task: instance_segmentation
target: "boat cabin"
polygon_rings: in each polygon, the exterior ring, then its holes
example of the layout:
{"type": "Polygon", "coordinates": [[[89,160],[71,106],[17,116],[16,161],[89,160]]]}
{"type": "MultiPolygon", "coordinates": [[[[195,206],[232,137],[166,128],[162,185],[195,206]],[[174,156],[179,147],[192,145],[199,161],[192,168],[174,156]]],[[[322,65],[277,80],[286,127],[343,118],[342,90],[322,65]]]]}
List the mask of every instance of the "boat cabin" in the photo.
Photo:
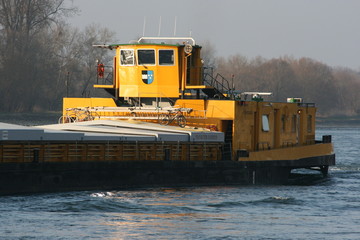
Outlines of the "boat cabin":
{"type": "Polygon", "coordinates": [[[103,71],[98,72],[98,83],[103,79],[103,84],[97,84],[93,86],[96,88],[103,88],[113,93],[115,98],[179,98],[185,93],[185,89],[201,85],[201,76],[202,64],[200,56],[201,47],[195,44],[194,40],[190,38],[192,44],[186,43],[176,45],[161,43],[157,44],[151,43],[141,43],[144,39],[140,39],[137,43],[113,45],[96,45],[99,47],[105,47],[116,50],[112,76],[112,82],[108,79],[104,79],[103,71]]]}

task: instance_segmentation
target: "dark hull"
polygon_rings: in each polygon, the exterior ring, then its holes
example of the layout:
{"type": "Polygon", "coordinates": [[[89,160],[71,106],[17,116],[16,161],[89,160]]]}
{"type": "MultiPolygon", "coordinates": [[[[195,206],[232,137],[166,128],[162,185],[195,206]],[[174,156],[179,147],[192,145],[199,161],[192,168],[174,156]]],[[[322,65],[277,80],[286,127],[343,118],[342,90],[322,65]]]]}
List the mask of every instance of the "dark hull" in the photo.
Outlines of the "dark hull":
{"type": "Polygon", "coordinates": [[[280,161],[258,161],[254,162],[224,161],[111,161],[77,162],[55,162],[21,163],[0,163],[0,195],[32,193],[85,190],[105,190],[122,189],[136,187],[159,187],[209,185],[248,184],[283,184],[287,182],[290,173],[292,169],[301,168],[310,168],[315,167],[327,174],[327,167],[335,164],[335,154],[296,160],[280,161]]]}

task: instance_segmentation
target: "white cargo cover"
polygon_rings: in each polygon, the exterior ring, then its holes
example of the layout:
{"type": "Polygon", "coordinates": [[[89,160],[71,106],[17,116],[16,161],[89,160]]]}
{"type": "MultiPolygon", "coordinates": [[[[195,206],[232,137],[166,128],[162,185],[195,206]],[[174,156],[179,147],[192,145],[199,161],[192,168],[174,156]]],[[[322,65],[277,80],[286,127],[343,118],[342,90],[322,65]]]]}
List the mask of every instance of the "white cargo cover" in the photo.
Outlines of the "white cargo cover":
{"type": "Polygon", "coordinates": [[[201,129],[185,128],[170,126],[162,126],[158,124],[149,123],[137,121],[100,120],[98,121],[92,121],[62,124],[56,124],[30,127],[4,123],[0,123],[0,140],[11,140],[16,141],[27,140],[80,141],[157,141],[172,142],[176,141],[183,142],[224,142],[224,133],[220,132],[213,132],[201,129]]]}
{"type": "Polygon", "coordinates": [[[224,142],[224,133],[190,128],[183,128],[171,126],[162,126],[158,124],[136,121],[106,120],[99,120],[97,121],[90,121],[73,123],[48,125],[44,126],[37,126],[46,129],[60,130],[67,131],[78,131],[86,133],[93,133],[122,134],[131,135],[154,136],[157,141],[204,142],[224,142]]]}

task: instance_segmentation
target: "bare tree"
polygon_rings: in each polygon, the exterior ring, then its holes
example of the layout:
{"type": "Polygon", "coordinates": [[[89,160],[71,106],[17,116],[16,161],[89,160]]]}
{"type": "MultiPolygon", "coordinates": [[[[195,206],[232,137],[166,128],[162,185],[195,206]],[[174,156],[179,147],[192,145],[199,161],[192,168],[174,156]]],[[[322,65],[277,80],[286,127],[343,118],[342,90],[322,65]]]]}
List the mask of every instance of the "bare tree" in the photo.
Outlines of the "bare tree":
{"type": "Polygon", "coordinates": [[[286,60],[279,58],[277,59],[272,59],[261,64],[256,68],[255,72],[257,76],[258,88],[261,91],[269,91],[273,93],[274,100],[279,101],[284,101],[288,97],[296,97],[298,93],[297,92],[298,86],[295,75],[291,66],[286,60]]]}
{"type": "MultiPolygon", "coordinates": [[[[288,97],[302,97],[307,102],[316,102],[321,114],[334,114],[338,109],[338,100],[339,88],[337,88],[335,78],[334,79],[332,68],[324,64],[309,58],[294,59],[287,57],[273,59],[269,60],[259,57],[249,60],[245,57],[240,55],[236,55],[226,58],[217,58],[217,71],[226,76],[234,75],[235,84],[237,89],[241,91],[269,91],[273,92],[273,100],[279,101],[283,101],[288,97]]],[[[356,102],[354,98],[351,102],[356,102]]]]}
{"type": "MultiPolygon", "coordinates": [[[[52,95],[46,95],[50,104],[52,105],[47,108],[57,109],[61,108],[62,98],[67,96],[72,97],[79,97],[84,96],[85,89],[92,90],[92,84],[94,84],[96,79],[96,60],[99,60],[106,64],[111,60],[113,54],[110,50],[94,48],[91,45],[101,43],[111,43],[114,33],[109,30],[98,25],[91,25],[87,27],[82,31],[79,30],[66,25],[61,25],[54,31],[52,31],[52,39],[56,39],[53,42],[49,41],[49,44],[53,50],[53,58],[57,62],[51,66],[58,66],[53,72],[53,78],[44,78],[49,80],[47,82],[44,86],[48,89],[44,92],[52,92],[52,95]]],[[[109,63],[108,65],[113,65],[109,63]]]]}
{"type": "Polygon", "coordinates": [[[63,16],[73,13],[77,9],[73,8],[65,8],[64,5],[65,0],[0,0],[0,24],[2,27],[1,31],[3,39],[3,45],[7,46],[1,50],[6,51],[8,57],[12,57],[17,51],[23,55],[23,51],[28,50],[32,43],[36,35],[42,33],[43,29],[52,26],[50,25],[61,21],[63,16]]]}
{"type": "Polygon", "coordinates": [[[200,45],[202,45],[202,49],[201,54],[203,62],[204,67],[214,69],[216,66],[216,49],[214,45],[209,41],[205,41],[200,45]]]}
{"type": "Polygon", "coordinates": [[[291,62],[292,67],[297,77],[296,81],[298,81],[299,91],[303,97],[306,102],[312,102],[316,103],[319,107],[319,113],[324,114],[330,113],[336,109],[338,104],[337,97],[337,93],[334,78],[332,73],[332,69],[328,66],[322,63],[309,58],[303,58],[291,62]]]}
{"type": "Polygon", "coordinates": [[[337,93],[338,98],[338,102],[339,110],[334,114],[349,115],[355,115],[360,114],[360,74],[351,69],[343,68],[335,68],[333,71],[334,78],[335,80],[335,84],[338,94],[337,93]]]}
{"type": "Polygon", "coordinates": [[[79,69],[81,74],[78,78],[76,88],[81,91],[75,92],[78,96],[80,95],[84,95],[86,90],[89,93],[92,89],[91,84],[95,83],[96,77],[96,73],[97,61],[101,62],[106,65],[107,72],[111,72],[112,66],[112,62],[114,53],[109,50],[101,48],[94,48],[93,45],[96,44],[111,44],[114,38],[115,33],[111,31],[107,28],[102,27],[97,24],[93,24],[88,26],[80,33],[79,33],[77,41],[75,45],[76,51],[78,54],[79,69]]]}
{"type": "Polygon", "coordinates": [[[63,17],[74,12],[77,9],[64,7],[65,0],[0,0],[0,7],[0,70],[3,77],[0,81],[1,88],[0,97],[1,101],[5,103],[0,106],[0,110],[15,111],[31,111],[33,102],[37,99],[36,89],[43,87],[39,83],[43,73],[46,68],[52,61],[52,50],[46,46],[50,39],[48,37],[52,27],[61,22],[63,17]]]}

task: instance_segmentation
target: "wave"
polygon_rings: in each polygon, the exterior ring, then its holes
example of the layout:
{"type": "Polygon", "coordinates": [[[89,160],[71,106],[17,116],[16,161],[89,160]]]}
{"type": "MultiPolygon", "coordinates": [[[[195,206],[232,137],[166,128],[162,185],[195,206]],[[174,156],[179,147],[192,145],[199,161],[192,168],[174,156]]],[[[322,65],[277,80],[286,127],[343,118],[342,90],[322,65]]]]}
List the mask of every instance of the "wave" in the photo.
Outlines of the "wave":
{"type": "Polygon", "coordinates": [[[238,202],[221,202],[219,203],[207,204],[208,207],[221,208],[236,207],[243,206],[247,206],[247,204],[246,203],[237,201],[238,202]]]}
{"type": "Polygon", "coordinates": [[[266,198],[259,200],[247,202],[250,204],[254,204],[256,205],[263,204],[279,204],[296,205],[302,205],[303,203],[303,202],[292,197],[277,196],[274,196],[266,198]]]}
{"type": "Polygon", "coordinates": [[[302,201],[300,201],[292,197],[277,196],[274,196],[270,197],[258,200],[242,201],[227,202],[223,202],[211,204],[207,204],[208,207],[219,208],[233,208],[244,207],[248,207],[252,205],[273,204],[278,204],[299,205],[303,205],[302,201]]]}
{"type": "Polygon", "coordinates": [[[90,194],[91,197],[95,197],[96,199],[96,197],[100,198],[109,197],[113,197],[115,194],[111,192],[98,192],[90,194]]]}
{"type": "Polygon", "coordinates": [[[360,172],[360,165],[348,165],[342,164],[344,165],[338,165],[330,168],[330,172],[337,172],[341,171],[352,172],[360,172]]]}

